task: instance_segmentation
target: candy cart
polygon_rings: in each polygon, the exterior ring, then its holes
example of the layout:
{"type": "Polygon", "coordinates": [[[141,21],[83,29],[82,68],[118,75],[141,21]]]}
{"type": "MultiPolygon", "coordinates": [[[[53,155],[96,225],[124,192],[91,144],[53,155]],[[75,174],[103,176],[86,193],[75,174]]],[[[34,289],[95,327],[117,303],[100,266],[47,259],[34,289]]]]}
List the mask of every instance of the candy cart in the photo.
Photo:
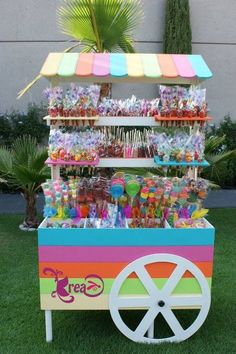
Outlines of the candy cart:
{"type": "MultiPolygon", "coordinates": [[[[161,228],[90,228],[46,228],[46,218],[41,224],[38,231],[38,245],[41,309],[45,311],[46,329],[46,341],[52,341],[52,310],[109,310],[114,323],[124,335],[135,342],[154,343],[183,341],[193,335],[203,324],[209,311],[211,299],[211,287],[215,229],[205,220],[205,228],[172,228],[166,220],[161,228]],[[120,310],[145,310],[144,315],[135,328],[130,328],[123,319],[120,310]],[[198,314],[191,324],[185,329],[178,319],[175,310],[198,310],[198,314]],[[160,313],[174,334],[170,336],[156,338],[155,329],[158,325],[157,318],[160,313]]],[[[53,88],[60,82],[65,83],[79,81],[83,82],[148,84],[183,85],[198,85],[204,80],[210,78],[212,74],[202,57],[197,55],[138,54],[50,53],[41,70],[41,75],[50,81],[53,88]]],[[[191,129],[200,128],[211,118],[207,116],[165,116],[158,114],[154,116],[137,117],[113,116],[68,117],[50,116],[44,117],[52,128],[73,124],[77,121],[86,120],[96,126],[149,126],[156,127],[167,124],[188,125],[191,129]]],[[[100,167],[114,168],[139,167],[152,168],[162,165],[183,165],[188,167],[193,179],[197,179],[198,168],[209,165],[205,160],[188,162],[162,161],[159,157],[151,158],[133,158],[102,158],[92,163],[100,167]]],[[[53,161],[49,159],[46,163],[51,167],[53,181],[60,177],[60,166],[78,162],[53,161]]]]}

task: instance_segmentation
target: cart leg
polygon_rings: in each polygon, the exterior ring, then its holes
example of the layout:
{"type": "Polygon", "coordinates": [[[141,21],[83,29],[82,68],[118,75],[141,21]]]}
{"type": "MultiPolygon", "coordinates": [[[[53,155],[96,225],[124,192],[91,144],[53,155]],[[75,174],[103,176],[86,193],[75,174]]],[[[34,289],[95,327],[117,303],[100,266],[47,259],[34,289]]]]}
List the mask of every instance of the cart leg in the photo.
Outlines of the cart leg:
{"type": "Polygon", "coordinates": [[[154,338],[154,321],[151,326],[149,328],[147,334],[148,338],[154,338]]]}
{"type": "Polygon", "coordinates": [[[52,311],[50,310],[45,310],[45,318],[46,334],[46,342],[51,342],[52,340],[52,311]]]}

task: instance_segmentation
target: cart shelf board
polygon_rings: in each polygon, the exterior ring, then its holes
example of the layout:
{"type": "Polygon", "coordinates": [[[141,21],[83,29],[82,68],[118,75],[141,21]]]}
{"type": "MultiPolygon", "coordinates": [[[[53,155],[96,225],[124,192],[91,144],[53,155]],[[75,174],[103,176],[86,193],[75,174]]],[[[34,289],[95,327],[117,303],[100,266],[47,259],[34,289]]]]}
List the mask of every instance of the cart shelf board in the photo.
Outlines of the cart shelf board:
{"type": "Polygon", "coordinates": [[[156,168],[157,166],[166,167],[171,166],[194,167],[206,167],[210,164],[205,160],[201,162],[184,162],[171,161],[165,162],[160,160],[157,155],[154,159],[152,158],[100,158],[97,160],[92,162],[84,161],[77,162],[75,161],[53,160],[49,158],[44,162],[49,166],[56,166],[60,167],[73,166],[92,166],[100,168],[107,168],[105,167],[116,168],[156,168]]]}
{"type": "Polygon", "coordinates": [[[166,167],[171,166],[175,166],[192,167],[208,167],[209,165],[209,163],[205,160],[204,160],[201,162],[194,161],[190,162],[180,161],[182,162],[174,161],[164,161],[160,160],[159,156],[155,156],[154,159],[156,163],[156,165],[160,166],[164,166],[166,167]]]}
{"type": "Polygon", "coordinates": [[[148,54],[137,53],[133,54],[115,53],[50,53],[42,67],[40,74],[50,80],[56,82],[56,80],[69,82],[74,81],[100,82],[135,83],[192,84],[197,84],[206,79],[213,77],[211,72],[201,55],[192,55],[148,54]]]}
{"type": "Polygon", "coordinates": [[[78,117],[53,117],[47,116],[43,118],[46,120],[51,124],[56,123],[56,125],[64,125],[64,122],[71,121],[73,124],[73,121],[81,120],[88,121],[94,121],[94,126],[100,126],[98,127],[109,126],[155,126],[159,126],[158,122],[156,122],[154,117],[132,116],[133,117],[127,116],[104,116],[98,117],[100,116],[92,117],[82,117],[82,120],[78,117]]]}
{"type": "Polygon", "coordinates": [[[155,163],[153,158],[99,158],[99,161],[94,163],[89,163],[84,161],[84,163],[83,164],[78,162],[72,161],[66,161],[60,160],[54,161],[50,159],[46,160],[45,164],[53,166],[57,166],[61,167],[66,166],[95,166],[99,168],[103,168],[110,167],[112,168],[139,167],[153,168],[156,167],[156,163],[155,163]]]}
{"type": "Polygon", "coordinates": [[[58,159],[56,160],[52,160],[49,158],[44,162],[49,166],[98,166],[99,162],[99,160],[97,159],[94,161],[75,161],[67,161],[58,159]]]}
{"type": "Polygon", "coordinates": [[[173,124],[173,122],[184,124],[186,125],[193,124],[196,122],[204,123],[212,120],[212,117],[204,117],[206,118],[194,117],[190,118],[184,117],[163,117],[157,116],[153,117],[139,116],[113,116],[79,117],[57,117],[45,116],[43,119],[47,121],[48,125],[52,125],[61,126],[68,125],[69,122],[71,125],[76,124],[81,121],[86,123],[87,122],[92,122],[92,125],[96,127],[113,126],[134,126],[139,127],[137,126],[150,127],[157,127],[164,122],[165,123],[169,123],[173,124]]]}
{"type": "Polygon", "coordinates": [[[213,118],[209,116],[205,117],[162,117],[158,115],[156,115],[155,118],[156,121],[166,122],[170,121],[174,121],[179,122],[177,121],[190,122],[202,122],[211,121],[212,119],[213,118]]]}
{"type": "Polygon", "coordinates": [[[48,115],[43,118],[43,120],[49,120],[50,122],[53,121],[70,121],[75,120],[84,121],[88,121],[90,120],[95,121],[99,119],[99,116],[87,117],[88,116],[84,117],[78,117],[72,116],[67,117],[59,116],[53,117],[48,115]]]}

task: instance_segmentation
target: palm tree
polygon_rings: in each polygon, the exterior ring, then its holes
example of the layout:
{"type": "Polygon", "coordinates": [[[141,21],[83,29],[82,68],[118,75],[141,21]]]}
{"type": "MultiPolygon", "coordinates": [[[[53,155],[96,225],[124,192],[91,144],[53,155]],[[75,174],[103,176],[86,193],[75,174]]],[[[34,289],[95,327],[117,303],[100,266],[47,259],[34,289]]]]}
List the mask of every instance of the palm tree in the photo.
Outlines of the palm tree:
{"type": "MultiPolygon", "coordinates": [[[[122,51],[127,53],[131,53],[135,52],[133,41],[133,34],[143,18],[143,12],[140,0],[64,0],[64,4],[58,9],[58,24],[62,33],[70,36],[78,42],[64,51],[69,52],[79,45],[83,47],[83,52],[113,52],[122,51]]],[[[18,99],[31,88],[41,77],[40,73],[35,79],[19,92],[18,99]]],[[[109,84],[104,84],[101,89],[106,95],[109,88],[109,84]]]]}
{"type": "Polygon", "coordinates": [[[29,136],[24,136],[17,139],[13,144],[11,149],[0,147],[0,178],[3,183],[4,181],[20,190],[26,202],[26,211],[23,225],[27,228],[36,228],[39,224],[37,217],[36,202],[36,193],[39,189],[41,184],[45,179],[50,177],[49,170],[45,165],[45,161],[47,157],[47,152],[46,148],[38,147],[36,139],[29,136]]]}
{"type": "Polygon", "coordinates": [[[202,175],[206,178],[212,180],[217,184],[222,185],[221,180],[221,175],[223,171],[228,171],[228,164],[233,161],[236,161],[236,149],[232,150],[227,150],[224,144],[226,139],[225,135],[223,136],[211,136],[206,140],[205,149],[205,156],[206,160],[210,163],[210,167],[204,168],[202,175]]]}

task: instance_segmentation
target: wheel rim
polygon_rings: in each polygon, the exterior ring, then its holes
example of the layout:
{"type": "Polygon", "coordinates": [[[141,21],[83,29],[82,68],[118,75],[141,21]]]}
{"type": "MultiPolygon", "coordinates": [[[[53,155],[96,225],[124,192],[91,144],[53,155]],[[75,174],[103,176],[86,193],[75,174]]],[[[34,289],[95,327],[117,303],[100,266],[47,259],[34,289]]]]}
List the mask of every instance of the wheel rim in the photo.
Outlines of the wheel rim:
{"type": "Polygon", "coordinates": [[[177,342],[185,340],[194,334],[201,326],[204,322],[209,311],[211,298],[209,286],[205,277],[198,267],[188,260],[182,257],[170,254],[154,254],[139,258],[126,266],[116,278],[112,286],[109,298],[109,306],[111,315],[114,322],[118,329],[128,338],[136,342],[156,343],[167,342],[177,342]],[[165,284],[161,289],[158,289],[145,267],[147,264],[162,262],[177,264],[175,268],[165,284]],[[190,271],[199,284],[201,291],[201,295],[173,295],[172,293],[186,271],[190,271]],[[147,291],[148,296],[124,296],[118,295],[123,284],[128,277],[132,272],[135,272],[147,291]],[[151,338],[145,336],[152,327],[155,319],[160,312],[174,334],[175,335],[165,338],[151,338]],[[118,311],[122,309],[148,309],[143,318],[135,330],[131,330],[123,321],[118,311]],[[199,307],[200,310],[195,320],[187,329],[183,329],[173,311],[173,308],[183,308],[190,309],[199,307]]]}

